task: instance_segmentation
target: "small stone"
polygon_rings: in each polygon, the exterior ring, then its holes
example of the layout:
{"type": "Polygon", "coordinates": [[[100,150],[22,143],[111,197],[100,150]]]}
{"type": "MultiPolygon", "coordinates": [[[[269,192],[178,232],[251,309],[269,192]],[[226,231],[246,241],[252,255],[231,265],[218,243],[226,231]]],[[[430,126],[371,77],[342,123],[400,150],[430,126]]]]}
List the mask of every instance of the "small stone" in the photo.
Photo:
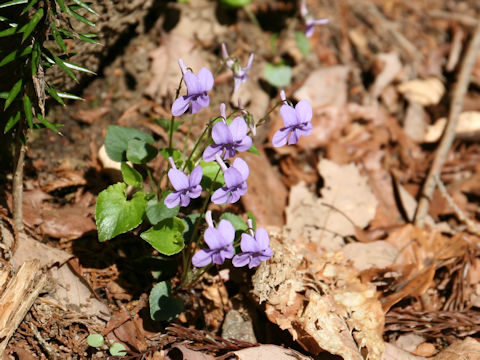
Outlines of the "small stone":
{"type": "Polygon", "coordinates": [[[222,327],[222,337],[226,339],[233,339],[246,342],[253,343],[257,343],[253,328],[252,322],[249,316],[245,314],[243,314],[236,310],[230,310],[225,317],[224,323],[222,327]]]}

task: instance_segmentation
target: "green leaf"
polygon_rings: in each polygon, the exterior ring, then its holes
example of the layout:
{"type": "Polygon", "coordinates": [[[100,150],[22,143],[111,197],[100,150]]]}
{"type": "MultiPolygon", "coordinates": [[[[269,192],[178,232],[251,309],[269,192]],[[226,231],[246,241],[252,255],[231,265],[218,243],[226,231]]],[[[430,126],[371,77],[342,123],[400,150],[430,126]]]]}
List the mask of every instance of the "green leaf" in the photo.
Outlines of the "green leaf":
{"type": "Polygon", "coordinates": [[[17,111],[15,114],[10,116],[4,129],[4,133],[6,133],[10,130],[17,124],[20,119],[21,113],[20,115],[20,111],[17,111]]]}
{"type": "Polygon", "coordinates": [[[185,242],[188,243],[193,240],[192,238],[195,227],[195,224],[197,220],[202,214],[198,213],[192,213],[184,217],[183,220],[186,226],[186,230],[183,235],[185,242]]]}
{"type": "Polygon", "coordinates": [[[145,211],[146,201],[144,192],[138,192],[133,196],[131,200],[127,200],[125,191],[126,187],[126,183],[118,183],[110,186],[99,194],[97,201],[95,213],[95,218],[98,230],[99,241],[102,242],[111,239],[116,236],[126,232],[135,228],[142,222],[145,211]]]}
{"type": "Polygon", "coordinates": [[[4,37],[16,34],[17,30],[17,26],[16,26],[0,31],[0,37],[4,37]]]}
{"type": "Polygon", "coordinates": [[[166,191],[160,200],[153,199],[148,201],[146,209],[146,215],[148,220],[152,225],[156,225],[162,221],[166,219],[175,217],[179,213],[180,205],[173,208],[169,208],[165,206],[164,201],[166,197],[170,192],[166,191]]]}
{"type": "Polygon", "coordinates": [[[157,321],[170,321],[175,319],[184,309],[184,304],[182,300],[177,298],[171,297],[170,290],[170,285],[166,281],[162,281],[154,286],[150,292],[149,301],[150,313],[152,320],[157,321]]]}
{"type": "Polygon", "coordinates": [[[215,183],[213,189],[215,190],[225,185],[225,183],[222,171],[219,171],[220,167],[216,161],[207,162],[200,160],[200,165],[203,171],[203,176],[201,182],[201,186],[205,189],[209,189],[215,178],[215,183]]]}
{"type": "Polygon", "coordinates": [[[0,62],[0,67],[1,67],[7,64],[20,57],[22,57],[31,53],[32,51],[32,47],[30,46],[28,46],[20,52],[17,50],[15,50],[10,53],[3,58],[0,62]]]}
{"type": "Polygon", "coordinates": [[[7,99],[8,97],[9,92],[0,92],[0,98],[3,99],[7,99]]]}
{"type": "Polygon", "coordinates": [[[253,231],[256,231],[257,226],[256,219],[256,218],[252,212],[248,211],[247,213],[248,219],[250,219],[252,222],[253,231]]]}
{"type": "Polygon", "coordinates": [[[96,73],[86,68],[66,61],[64,61],[65,66],[71,69],[87,73],[94,75],[96,75],[96,73]]]}
{"type": "Polygon", "coordinates": [[[23,4],[27,3],[27,0],[13,0],[6,2],[7,3],[0,4],[0,8],[3,8],[15,5],[23,4]]]}
{"type": "Polygon", "coordinates": [[[242,218],[235,214],[228,212],[224,212],[220,217],[220,219],[224,219],[230,221],[235,229],[237,231],[241,231],[243,232],[248,230],[248,226],[247,225],[243,220],[242,218]]]}
{"type": "Polygon", "coordinates": [[[84,99],[80,97],[69,93],[63,92],[61,92],[57,91],[58,96],[61,98],[77,100],[84,100],[84,99]]]}
{"type": "Polygon", "coordinates": [[[53,98],[62,105],[65,105],[64,101],[62,99],[56,91],[56,90],[49,86],[46,86],[45,88],[46,90],[50,95],[53,98]]]}
{"type": "Polygon", "coordinates": [[[109,351],[112,356],[124,356],[127,354],[125,346],[123,344],[115,342],[109,347],[109,351]]]}
{"type": "Polygon", "coordinates": [[[98,13],[92,9],[89,5],[84,2],[80,0],[73,0],[74,4],[75,3],[89,12],[93,14],[98,16],[98,13]]]}
{"type": "Polygon", "coordinates": [[[93,333],[95,334],[90,334],[87,338],[87,344],[91,347],[95,347],[95,348],[103,346],[105,343],[104,337],[100,334],[99,334],[93,333]]]}
{"type": "Polygon", "coordinates": [[[178,253],[184,249],[184,243],[183,234],[186,229],[184,222],[180,219],[176,217],[163,220],[162,221],[148,230],[140,234],[141,238],[148,242],[152,247],[164,255],[173,255],[178,253]]]}
{"type": "Polygon", "coordinates": [[[35,76],[38,70],[38,68],[41,58],[41,50],[40,43],[37,41],[35,41],[33,45],[32,56],[31,66],[31,70],[32,76],[35,76]]]}
{"type": "Polygon", "coordinates": [[[129,165],[125,162],[121,162],[121,170],[124,182],[127,184],[136,188],[141,188],[143,182],[143,178],[141,174],[135,169],[129,165]]]}
{"type": "Polygon", "coordinates": [[[251,0],[221,0],[221,3],[223,6],[236,8],[240,8],[250,4],[253,1],[251,0]]]}
{"type": "Polygon", "coordinates": [[[64,125],[59,124],[55,124],[50,122],[46,119],[40,114],[37,114],[37,118],[41,123],[44,127],[49,129],[57,134],[62,135],[58,128],[64,125]]]}
{"type": "Polygon", "coordinates": [[[126,155],[127,159],[132,162],[136,164],[145,164],[152,160],[157,155],[158,151],[155,147],[149,144],[142,140],[136,139],[129,140],[126,155]]]}
{"type": "MultiPolygon", "coordinates": [[[[170,119],[158,118],[153,118],[155,119],[151,119],[155,122],[161,127],[168,133],[169,133],[171,122],[171,120],[170,119]]],[[[173,130],[174,132],[178,130],[178,128],[185,122],[183,121],[174,121],[173,130]]]]}
{"type": "Polygon", "coordinates": [[[250,148],[247,152],[252,153],[258,155],[260,155],[260,153],[254,144],[252,143],[251,147],[250,148]]]}
{"type": "Polygon", "coordinates": [[[59,6],[62,12],[66,12],[67,9],[65,4],[64,1],[65,0],[55,0],[55,1],[59,6]]]}
{"type": "Polygon", "coordinates": [[[29,23],[26,26],[24,30],[23,29],[22,43],[25,41],[35,28],[39,21],[43,18],[44,12],[43,8],[40,8],[33,16],[29,23]]]}
{"type": "Polygon", "coordinates": [[[77,34],[80,40],[94,44],[101,45],[101,43],[99,41],[95,40],[90,36],[86,36],[89,35],[93,35],[91,34],[77,34]]]}
{"type": "Polygon", "coordinates": [[[272,85],[278,88],[284,87],[290,84],[292,75],[291,72],[291,67],[287,65],[274,65],[270,63],[267,63],[264,69],[264,75],[267,81],[272,85]]]}
{"type": "Polygon", "coordinates": [[[176,165],[182,165],[181,158],[182,158],[182,154],[179,150],[175,149],[163,148],[159,150],[160,153],[167,161],[169,157],[172,157],[176,165]]]}
{"type": "Polygon", "coordinates": [[[28,4],[23,10],[21,13],[21,15],[23,15],[33,6],[39,1],[37,0],[31,0],[28,4]]]}
{"type": "Polygon", "coordinates": [[[75,37],[73,32],[69,30],[62,28],[58,28],[58,32],[61,33],[67,37],[70,38],[74,39],[75,37]]]}
{"type": "Polygon", "coordinates": [[[19,93],[22,87],[23,81],[23,79],[20,79],[14,84],[12,88],[9,92],[8,96],[5,102],[4,109],[5,111],[9,106],[15,99],[19,93]]]}
{"type": "Polygon", "coordinates": [[[54,38],[57,43],[62,51],[65,53],[67,52],[67,47],[62,37],[57,29],[54,21],[51,22],[51,27],[54,38]]]}
{"type": "Polygon", "coordinates": [[[303,56],[307,56],[310,52],[310,44],[307,38],[303,32],[297,31],[296,30],[295,35],[296,44],[303,56]]]}
{"type": "Polygon", "coordinates": [[[138,139],[143,141],[148,144],[152,145],[155,142],[152,136],[146,133],[139,130],[115,125],[108,126],[105,142],[106,151],[109,157],[113,160],[119,162],[125,161],[126,157],[125,155],[127,151],[128,147],[129,141],[133,139],[138,139]]]}
{"type": "Polygon", "coordinates": [[[65,63],[64,61],[54,54],[52,54],[55,63],[68,75],[74,80],[77,81],[77,77],[75,75],[69,68],[65,63]]]}
{"type": "Polygon", "coordinates": [[[74,7],[73,6],[69,6],[69,14],[73,16],[74,18],[83,23],[92,27],[95,27],[95,24],[91,21],[80,15],[72,9],[74,9],[74,7]]]}
{"type": "Polygon", "coordinates": [[[24,113],[25,113],[26,118],[28,126],[31,130],[33,127],[33,118],[32,105],[30,99],[26,94],[23,98],[24,113]]]}

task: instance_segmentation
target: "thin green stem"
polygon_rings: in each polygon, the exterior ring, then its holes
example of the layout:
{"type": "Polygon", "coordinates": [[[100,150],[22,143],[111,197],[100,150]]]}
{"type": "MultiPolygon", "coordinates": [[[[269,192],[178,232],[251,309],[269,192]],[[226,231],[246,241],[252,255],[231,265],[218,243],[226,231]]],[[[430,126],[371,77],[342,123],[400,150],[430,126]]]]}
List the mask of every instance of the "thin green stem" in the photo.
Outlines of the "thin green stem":
{"type": "Polygon", "coordinates": [[[260,119],[259,119],[255,125],[256,126],[260,126],[265,122],[268,117],[276,108],[282,104],[283,104],[283,101],[280,101],[271,109],[260,119]]]}
{"type": "MultiPolygon", "coordinates": [[[[219,119],[219,117],[215,117],[209,121],[207,125],[200,136],[195,143],[193,148],[189,156],[185,162],[183,167],[182,170],[184,171],[188,162],[190,161],[195,153],[195,152],[209,129],[210,129],[211,125],[215,120],[219,119]]],[[[205,149],[202,149],[201,153],[203,153],[203,150],[205,149]]]]}
{"type": "Polygon", "coordinates": [[[153,175],[150,169],[151,168],[146,167],[147,175],[151,183],[152,188],[156,189],[154,190],[158,199],[160,192],[160,184],[155,182],[153,175]]]}
{"type": "Polygon", "coordinates": [[[173,114],[170,121],[169,134],[169,143],[168,147],[170,151],[171,150],[173,149],[173,137],[174,121],[175,117],[173,114]]]}
{"type": "Polygon", "coordinates": [[[259,30],[263,31],[263,30],[258,20],[255,15],[250,9],[248,6],[244,6],[243,9],[247,15],[254,25],[256,25],[259,29],[259,30]]]}
{"type": "MultiPolygon", "coordinates": [[[[219,169],[212,182],[210,187],[208,191],[200,212],[200,216],[196,219],[190,240],[189,244],[195,243],[193,249],[188,245],[185,257],[186,257],[187,261],[182,264],[183,265],[181,282],[179,286],[181,289],[186,284],[188,272],[188,269],[190,269],[193,255],[198,247],[198,241],[195,241],[197,235],[200,228],[200,222],[204,217],[205,211],[208,205],[210,198],[212,194],[214,185],[219,174],[222,169],[219,169]]],[[[192,283],[192,281],[189,282],[192,283]]]]}
{"type": "Polygon", "coordinates": [[[183,146],[183,152],[182,157],[184,156],[187,151],[187,147],[188,141],[190,136],[194,121],[196,117],[196,114],[195,114],[191,117],[190,121],[186,136],[185,137],[185,138],[183,146]]]}

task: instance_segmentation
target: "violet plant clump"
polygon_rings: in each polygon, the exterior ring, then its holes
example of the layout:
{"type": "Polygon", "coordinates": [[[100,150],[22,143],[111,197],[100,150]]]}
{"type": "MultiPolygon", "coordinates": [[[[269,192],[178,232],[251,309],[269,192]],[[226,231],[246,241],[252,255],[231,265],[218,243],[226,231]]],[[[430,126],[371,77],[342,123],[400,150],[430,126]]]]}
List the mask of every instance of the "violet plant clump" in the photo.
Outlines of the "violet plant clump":
{"type": "MultiPolygon", "coordinates": [[[[270,113],[279,106],[285,126],[273,136],[273,146],[296,144],[301,136],[309,135],[312,131],[312,108],[308,100],[301,100],[294,107],[287,101],[282,91],[280,101],[263,117],[256,120],[240,102],[238,107],[227,114],[225,103],[220,105],[220,114],[207,120],[202,133],[190,145],[188,132],[185,140],[175,144],[176,140],[173,135],[178,128],[177,116],[190,116],[190,128],[202,108],[210,105],[209,91],[213,88],[214,81],[212,73],[205,66],[195,75],[180,58],[179,63],[188,94],[180,96],[182,81],[171,109],[172,118],[155,120],[168,132],[168,143],[159,148],[152,136],[142,131],[119,126],[109,126],[104,144],[111,160],[120,162],[123,181],[110,186],[98,195],[95,217],[100,241],[105,241],[137,228],[140,237],[151,245],[163,260],[174,264],[174,268],[180,270],[175,289],[171,290],[170,278],[160,279],[150,292],[151,318],[158,320],[168,320],[176,317],[183,309],[181,300],[173,296],[171,292],[191,288],[213,265],[220,266],[227,261],[232,261],[233,266],[255,268],[272,256],[268,232],[263,228],[256,229],[254,215],[249,213],[247,223],[237,214],[225,212],[220,215],[215,226],[209,206],[237,203],[248,191],[247,183],[250,172],[247,162],[241,158],[243,152],[257,152],[252,140],[257,128],[266,122],[270,113]],[[158,155],[164,156],[166,166],[161,169],[153,169],[151,161],[158,155]]],[[[237,71],[238,79],[246,81],[251,59],[242,74],[237,71]]],[[[227,53],[227,59],[222,63],[229,68],[233,66],[227,53]]]]}

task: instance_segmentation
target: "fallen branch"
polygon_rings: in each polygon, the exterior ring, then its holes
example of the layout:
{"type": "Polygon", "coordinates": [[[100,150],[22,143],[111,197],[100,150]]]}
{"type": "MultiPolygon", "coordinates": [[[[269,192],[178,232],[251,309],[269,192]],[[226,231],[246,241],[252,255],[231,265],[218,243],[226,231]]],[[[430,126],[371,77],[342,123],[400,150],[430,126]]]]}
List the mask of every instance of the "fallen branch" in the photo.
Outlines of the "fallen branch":
{"type": "Polygon", "coordinates": [[[46,285],[47,277],[41,270],[39,260],[33,260],[24,263],[20,268],[18,272],[8,285],[5,291],[0,298],[0,358],[3,358],[3,354],[7,346],[10,339],[27,313],[42,289],[46,285]]]}
{"type": "Polygon", "coordinates": [[[480,48],[480,22],[476,28],[474,34],[462,63],[457,83],[454,90],[449,112],[448,121],[430,169],[424,184],[417,208],[414,222],[416,226],[423,227],[429,208],[429,204],[434,192],[436,183],[434,178],[439,176],[455,137],[455,132],[460,114],[463,108],[464,100],[468,87],[473,69],[475,65],[477,55],[480,48]]]}

